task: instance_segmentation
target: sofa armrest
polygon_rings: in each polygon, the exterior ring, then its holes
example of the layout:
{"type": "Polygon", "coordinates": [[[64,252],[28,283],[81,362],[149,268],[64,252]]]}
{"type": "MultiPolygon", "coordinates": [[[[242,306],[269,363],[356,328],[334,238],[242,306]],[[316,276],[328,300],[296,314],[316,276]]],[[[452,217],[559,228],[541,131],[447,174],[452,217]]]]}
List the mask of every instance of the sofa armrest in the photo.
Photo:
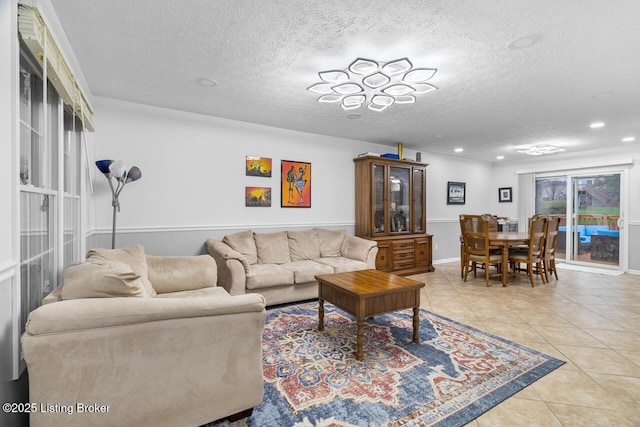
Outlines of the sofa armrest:
{"type": "Polygon", "coordinates": [[[206,244],[209,255],[216,261],[218,272],[218,284],[224,288],[231,295],[240,295],[246,293],[246,274],[248,273],[249,265],[245,257],[225,243],[219,240],[213,239],[208,239],[206,244]]]}
{"type": "Polygon", "coordinates": [[[92,298],[61,301],[41,306],[29,314],[26,327],[26,334],[31,336],[47,334],[80,331],[153,322],[164,320],[214,316],[263,311],[266,305],[264,297],[258,294],[246,294],[237,296],[186,298],[128,298],[124,297],[108,298],[92,298]]]}
{"type": "Polygon", "coordinates": [[[342,245],[341,252],[342,256],[349,258],[366,262],[370,268],[375,268],[375,259],[377,252],[377,242],[351,235],[346,235],[342,245]]]}

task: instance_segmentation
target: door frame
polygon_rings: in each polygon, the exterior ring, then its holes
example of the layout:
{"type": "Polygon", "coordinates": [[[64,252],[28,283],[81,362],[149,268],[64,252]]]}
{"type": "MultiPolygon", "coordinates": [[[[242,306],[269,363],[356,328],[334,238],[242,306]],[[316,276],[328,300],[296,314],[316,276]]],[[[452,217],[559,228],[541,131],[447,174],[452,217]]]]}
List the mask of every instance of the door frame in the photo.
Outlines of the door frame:
{"type": "MultiPolygon", "coordinates": [[[[573,265],[604,269],[625,272],[628,270],[628,261],[629,245],[627,219],[627,215],[629,207],[629,193],[628,189],[629,181],[629,168],[624,166],[605,166],[596,168],[573,169],[558,170],[551,172],[533,172],[534,183],[537,178],[566,177],[567,183],[567,203],[566,214],[568,227],[573,223],[575,215],[573,211],[573,194],[572,179],[577,177],[594,176],[602,174],[609,174],[620,173],[620,216],[622,228],[620,226],[619,262],[617,266],[611,266],[595,263],[574,260],[570,259],[570,251],[574,250],[571,238],[572,233],[566,233],[566,259],[557,261],[573,265]]],[[[532,194],[532,210],[535,210],[535,185],[532,194]]]]}

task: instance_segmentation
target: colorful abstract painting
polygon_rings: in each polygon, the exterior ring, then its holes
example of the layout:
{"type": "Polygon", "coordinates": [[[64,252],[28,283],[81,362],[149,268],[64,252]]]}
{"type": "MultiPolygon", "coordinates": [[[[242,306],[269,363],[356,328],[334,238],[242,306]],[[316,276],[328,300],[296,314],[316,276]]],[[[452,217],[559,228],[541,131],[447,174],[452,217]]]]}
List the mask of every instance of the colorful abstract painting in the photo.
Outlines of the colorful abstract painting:
{"type": "Polygon", "coordinates": [[[281,160],[281,207],[298,207],[307,208],[311,207],[311,164],[307,162],[292,161],[286,160],[281,160]]]}

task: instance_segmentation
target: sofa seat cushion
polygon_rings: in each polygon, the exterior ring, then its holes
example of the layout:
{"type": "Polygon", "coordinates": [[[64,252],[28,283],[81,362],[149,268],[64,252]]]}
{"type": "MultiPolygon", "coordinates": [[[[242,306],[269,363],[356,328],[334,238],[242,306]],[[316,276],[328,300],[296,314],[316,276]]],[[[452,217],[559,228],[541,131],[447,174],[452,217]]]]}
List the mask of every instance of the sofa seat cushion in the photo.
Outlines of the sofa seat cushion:
{"type": "Polygon", "coordinates": [[[208,297],[225,298],[229,298],[230,296],[227,291],[220,287],[209,287],[205,288],[181,291],[174,292],[162,293],[157,294],[156,298],[193,298],[208,297]]]}
{"type": "Polygon", "coordinates": [[[291,262],[290,251],[287,232],[282,230],[282,232],[254,234],[254,238],[256,245],[258,261],[258,264],[281,264],[291,262]]]}
{"type": "Polygon", "coordinates": [[[344,257],[324,257],[313,260],[315,261],[333,267],[335,273],[339,273],[353,271],[365,270],[369,268],[366,262],[361,261],[348,258],[344,257]]]}
{"type": "Polygon", "coordinates": [[[250,265],[249,270],[246,276],[246,289],[254,290],[263,288],[267,288],[277,286],[294,285],[294,274],[292,270],[286,268],[285,266],[276,264],[256,264],[254,265],[250,265]]]}
{"type": "Polygon", "coordinates": [[[299,284],[313,282],[315,281],[315,276],[321,274],[330,274],[334,273],[334,268],[329,265],[309,260],[305,261],[297,261],[281,265],[287,269],[293,271],[295,284],[299,284]]]}

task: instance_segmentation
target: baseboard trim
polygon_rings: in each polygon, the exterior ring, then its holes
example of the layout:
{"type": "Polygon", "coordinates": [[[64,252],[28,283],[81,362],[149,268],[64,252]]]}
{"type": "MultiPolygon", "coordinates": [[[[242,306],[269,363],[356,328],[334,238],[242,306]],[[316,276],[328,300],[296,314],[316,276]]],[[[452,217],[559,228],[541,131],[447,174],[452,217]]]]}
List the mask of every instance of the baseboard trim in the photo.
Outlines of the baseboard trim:
{"type": "Polygon", "coordinates": [[[455,257],[453,258],[444,259],[434,260],[433,263],[434,265],[438,264],[442,264],[456,261],[459,262],[460,262],[460,257],[455,257]]]}

